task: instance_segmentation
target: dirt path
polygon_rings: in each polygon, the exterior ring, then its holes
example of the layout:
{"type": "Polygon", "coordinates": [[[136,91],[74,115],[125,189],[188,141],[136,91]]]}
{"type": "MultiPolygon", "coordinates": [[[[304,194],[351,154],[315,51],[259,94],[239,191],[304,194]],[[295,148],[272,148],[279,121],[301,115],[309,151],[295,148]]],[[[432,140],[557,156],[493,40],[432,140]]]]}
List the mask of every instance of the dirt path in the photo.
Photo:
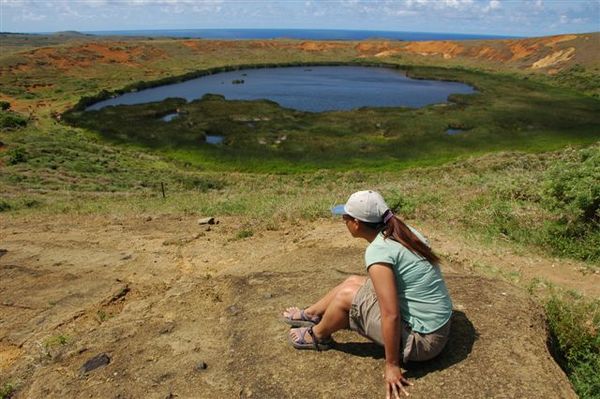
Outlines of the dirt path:
{"type": "MultiPolygon", "coordinates": [[[[103,216],[2,219],[0,263],[0,384],[8,382],[18,386],[16,398],[75,397],[108,398],[199,398],[384,397],[381,375],[383,351],[350,332],[336,334],[337,349],[324,353],[294,351],[285,341],[286,328],[277,318],[282,307],[307,304],[348,275],[363,273],[362,254],[365,243],[349,238],[341,223],[325,221],[258,233],[248,239],[235,239],[240,227],[234,219],[225,219],[210,228],[198,225],[193,217],[164,216],[106,220],[103,216]],[[84,374],[79,370],[88,359],[105,352],[111,363],[84,374]]],[[[492,250],[470,249],[443,231],[423,226],[437,249],[449,259],[444,269],[454,303],[453,330],[448,347],[437,360],[420,365],[409,365],[408,373],[415,383],[410,397],[466,398],[497,397],[575,397],[566,378],[552,360],[545,346],[546,336],[540,310],[522,290],[503,282],[471,273],[472,260],[482,259],[499,267],[525,267],[524,258],[492,250]]],[[[580,276],[571,280],[576,289],[578,280],[590,281],[580,288],[590,295],[598,294],[597,275],[580,276]]],[[[548,261],[535,262],[540,271],[548,261]]]]}

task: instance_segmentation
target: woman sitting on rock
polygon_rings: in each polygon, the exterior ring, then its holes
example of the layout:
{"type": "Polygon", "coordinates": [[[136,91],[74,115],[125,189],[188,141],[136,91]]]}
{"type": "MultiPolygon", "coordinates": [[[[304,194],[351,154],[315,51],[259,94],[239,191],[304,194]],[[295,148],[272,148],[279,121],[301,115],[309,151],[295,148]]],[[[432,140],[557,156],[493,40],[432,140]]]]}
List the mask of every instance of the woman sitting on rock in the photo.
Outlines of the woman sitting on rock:
{"type": "Polygon", "coordinates": [[[368,277],[352,276],[334,288],[314,304],[304,309],[290,307],[283,314],[283,320],[292,326],[289,335],[289,341],[296,349],[328,350],[332,344],[331,334],[341,329],[350,328],[385,348],[385,368],[384,375],[387,397],[399,397],[400,392],[408,395],[404,385],[412,385],[403,375],[401,369],[403,362],[428,360],[438,355],[446,344],[449,335],[452,304],[438,265],[439,259],[432,251],[421,234],[408,226],[393,214],[380,194],[371,190],[357,192],[351,195],[346,204],[334,207],[331,212],[341,215],[351,235],[356,238],[364,238],[370,243],[364,253],[368,277]]]}

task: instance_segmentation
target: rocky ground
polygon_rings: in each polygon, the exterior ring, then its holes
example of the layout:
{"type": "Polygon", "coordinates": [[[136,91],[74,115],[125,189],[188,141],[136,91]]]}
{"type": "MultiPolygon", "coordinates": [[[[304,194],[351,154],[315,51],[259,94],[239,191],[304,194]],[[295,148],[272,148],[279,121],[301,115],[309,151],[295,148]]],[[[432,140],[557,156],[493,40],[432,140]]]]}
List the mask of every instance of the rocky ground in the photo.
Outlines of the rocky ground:
{"type": "MultiPolygon", "coordinates": [[[[15,398],[233,398],[244,397],[267,398],[369,398],[384,397],[382,376],[383,351],[351,332],[336,333],[337,347],[329,352],[296,351],[286,343],[286,326],[278,320],[281,309],[291,305],[305,306],[348,275],[364,273],[362,253],[366,243],[351,238],[338,220],[323,220],[255,233],[253,237],[239,238],[238,220],[225,218],[213,225],[199,225],[195,216],[156,215],[129,218],[77,216],[3,218],[0,249],[0,384],[10,383],[17,388],[15,398]],[[85,363],[99,355],[95,364],[85,363]]],[[[414,398],[543,398],[576,398],[564,373],[556,365],[546,347],[546,332],[542,311],[522,288],[473,272],[472,263],[483,259],[508,272],[518,272],[525,278],[544,272],[591,295],[598,295],[600,275],[583,277],[576,264],[562,264],[558,274],[552,258],[526,263],[527,255],[515,255],[498,248],[478,249],[431,225],[420,226],[446,260],[443,268],[455,306],[450,343],[439,358],[428,363],[407,365],[407,374],[414,384],[409,391],[414,398]]]]}

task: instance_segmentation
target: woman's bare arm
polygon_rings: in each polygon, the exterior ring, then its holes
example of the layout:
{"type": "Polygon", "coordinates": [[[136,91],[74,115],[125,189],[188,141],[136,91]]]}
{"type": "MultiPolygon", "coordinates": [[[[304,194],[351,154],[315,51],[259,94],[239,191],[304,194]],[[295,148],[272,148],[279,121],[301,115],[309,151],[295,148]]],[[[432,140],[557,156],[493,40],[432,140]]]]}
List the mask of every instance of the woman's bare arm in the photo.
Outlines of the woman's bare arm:
{"type": "Polygon", "coordinates": [[[381,325],[385,351],[385,365],[384,378],[386,382],[386,398],[390,399],[393,394],[395,398],[399,398],[399,391],[408,396],[408,392],[405,390],[404,385],[413,385],[404,378],[401,369],[401,356],[400,352],[401,344],[401,317],[399,308],[395,276],[390,264],[378,263],[370,266],[368,270],[377,296],[381,314],[381,325]]]}

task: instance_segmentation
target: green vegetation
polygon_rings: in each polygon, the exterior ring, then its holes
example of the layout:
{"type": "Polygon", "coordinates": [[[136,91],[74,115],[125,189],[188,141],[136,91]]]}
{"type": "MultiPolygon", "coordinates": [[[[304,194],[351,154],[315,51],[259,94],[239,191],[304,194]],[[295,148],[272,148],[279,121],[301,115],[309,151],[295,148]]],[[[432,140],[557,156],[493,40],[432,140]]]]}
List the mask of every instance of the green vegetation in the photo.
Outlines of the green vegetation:
{"type": "Polygon", "coordinates": [[[248,229],[242,229],[236,234],[236,238],[239,239],[243,239],[251,237],[255,234],[254,233],[252,230],[248,229]]]}
{"type": "Polygon", "coordinates": [[[545,78],[546,81],[552,84],[559,86],[572,88],[576,90],[596,98],[600,98],[600,75],[598,72],[598,68],[590,69],[592,68],[587,68],[582,65],[577,64],[567,69],[561,70],[560,72],[553,76],[545,78]]]}
{"type": "Polygon", "coordinates": [[[27,124],[27,119],[23,116],[15,112],[10,111],[7,107],[6,109],[3,108],[0,112],[0,130],[10,130],[26,126],[27,124]]]}
{"type": "Polygon", "coordinates": [[[600,300],[587,300],[572,292],[562,294],[554,293],[545,306],[552,339],[551,344],[558,353],[558,358],[563,368],[568,374],[575,390],[581,399],[591,399],[600,397],[600,300]]]}
{"type": "Polygon", "coordinates": [[[189,168],[173,167],[171,163],[155,155],[137,151],[133,148],[112,146],[99,140],[96,136],[80,130],[66,128],[50,121],[42,130],[32,126],[10,134],[7,151],[0,152],[0,157],[5,163],[0,179],[4,187],[20,187],[32,193],[33,197],[26,200],[22,191],[15,191],[16,197],[2,199],[14,210],[24,207],[31,207],[31,200],[38,199],[40,204],[47,201],[38,193],[43,192],[63,193],[67,191],[94,193],[124,193],[130,191],[159,191],[161,182],[166,184],[168,192],[186,190],[192,192],[203,192],[224,187],[225,181],[218,175],[207,176],[189,168]]]}
{"type": "Polygon", "coordinates": [[[110,315],[108,314],[103,310],[98,310],[96,314],[96,319],[97,317],[98,322],[102,323],[106,321],[110,318],[110,315]]]}
{"type": "Polygon", "coordinates": [[[45,340],[44,342],[44,346],[47,350],[52,348],[66,345],[71,339],[69,336],[61,334],[53,336],[52,336],[45,340]]]}
{"type": "Polygon", "coordinates": [[[65,113],[64,119],[74,125],[95,131],[113,142],[124,143],[131,142],[156,149],[170,158],[207,169],[287,173],[316,170],[325,168],[343,170],[350,168],[389,170],[412,166],[437,164],[468,155],[503,150],[541,151],[558,148],[568,143],[591,143],[597,140],[597,127],[600,123],[600,101],[578,94],[507,76],[492,75],[478,72],[425,67],[408,68],[411,75],[416,77],[463,81],[474,85],[480,91],[473,95],[452,95],[450,104],[419,109],[395,108],[367,108],[346,112],[309,113],[281,108],[271,101],[226,101],[220,96],[210,95],[188,104],[182,99],[168,99],[162,102],[129,106],[107,107],[99,111],[78,111],[65,113]],[[205,135],[225,136],[224,145],[215,146],[205,143],[205,135]],[[163,122],[160,118],[179,109],[179,116],[170,122],[163,122]],[[462,133],[451,136],[445,133],[449,127],[465,129],[462,133]],[[558,108],[562,112],[547,112],[558,108]]]}
{"type": "Polygon", "coordinates": [[[4,383],[0,389],[0,399],[10,399],[15,391],[15,386],[14,388],[13,384],[6,382],[8,383],[4,383]]]}
{"type": "Polygon", "coordinates": [[[537,162],[527,165],[512,165],[514,173],[501,178],[495,178],[488,184],[491,188],[492,196],[478,196],[467,203],[464,210],[473,217],[464,220],[469,226],[493,239],[500,237],[523,244],[532,244],[546,249],[555,255],[571,257],[588,261],[595,265],[600,259],[600,230],[599,221],[600,191],[600,146],[595,145],[585,149],[564,151],[559,159],[552,162],[537,162]]]}
{"type": "Polygon", "coordinates": [[[8,164],[11,165],[15,165],[19,163],[22,163],[27,161],[27,157],[26,153],[24,149],[20,147],[19,147],[12,149],[9,153],[8,164]]]}
{"type": "Polygon", "coordinates": [[[549,171],[547,180],[545,193],[549,207],[557,214],[557,219],[549,223],[545,231],[547,243],[557,253],[595,261],[600,260],[600,147],[596,146],[575,153],[573,159],[568,159],[557,164],[549,171]]]}

